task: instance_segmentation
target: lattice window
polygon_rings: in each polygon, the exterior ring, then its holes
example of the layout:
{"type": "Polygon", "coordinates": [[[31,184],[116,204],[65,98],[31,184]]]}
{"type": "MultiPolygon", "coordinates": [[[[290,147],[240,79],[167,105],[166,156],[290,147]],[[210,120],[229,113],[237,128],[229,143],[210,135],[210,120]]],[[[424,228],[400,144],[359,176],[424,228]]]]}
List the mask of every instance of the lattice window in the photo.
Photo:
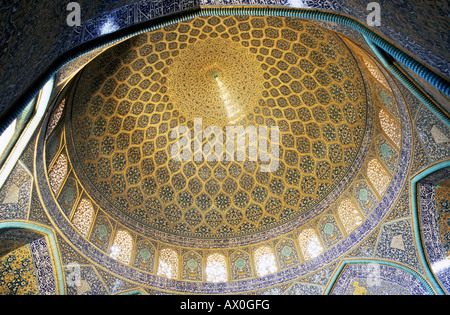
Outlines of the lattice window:
{"type": "Polygon", "coordinates": [[[350,199],[346,199],[341,202],[338,209],[338,213],[339,217],[345,228],[347,233],[351,232],[358,227],[362,223],[363,219],[360,214],[356,207],[350,199]]]}
{"type": "Polygon", "coordinates": [[[82,199],[79,204],[76,210],[72,220],[73,225],[75,226],[80,233],[86,237],[93,220],[94,214],[94,209],[90,201],[86,199],[82,199]]]}
{"type": "Polygon", "coordinates": [[[370,181],[380,195],[383,195],[388,187],[390,182],[390,176],[383,166],[381,164],[378,159],[375,158],[370,161],[369,162],[367,168],[367,175],[370,181]]]}
{"type": "Polygon", "coordinates": [[[318,256],[323,252],[323,248],[317,235],[316,231],[312,229],[306,229],[300,234],[298,238],[301,250],[306,261],[307,260],[314,258],[318,256]]]}
{"type": "Polygon", "coordinates": [[[164,276],[173,279],[177,278],[178,272],[178,256],[176,252],[173,250],[167,248],[160,251],[159,260],[158,275],[164,276]]]}
{"type": "Polygon", "coordinates": [[[50,185],[54,194],[56,194],[65,178],[67,174],[68,169],[68,165],[66,156],[62,153],[58,158],[48,174],[50,185]]]}
{"type": "Polygon", "coordinates": [[[207,261],[206,270],[205,268],[206,276],[206,280],[209,282],[226,282],[228,277],[227,276],[227,265],[226,260],[224,256],[218,253],[215,253],[208,256],[207,261]]]}
{"type": "Polygon", "coordinates": [[[369,71],[376,80],[386,88],[386,89],[391,90],[391,89],[386,79],[380,70],[374,63],[364,56],[363,55],[363,59],[366,66],[369,71]]]}
{"type": "Polygon", "coordinates": [[[401,145],[401,127],[399,123],[394,119],[383,109],[381,109],[379,113],[380,124],[382,128],[385,133],[395,144],[399,149],[401,145]]]}
{"type": "Polygon", "coordinates": [[[63,99],[56,109],[53,112],[50,118],[47,128],[46,135],[46,139],[47,139],[54,129],[55,129],[59,122],[61,118],[63,113],[66,100],[64,99],[63,99]]]}
{"type": "Polygon", "coordinates": [[[123,230],[119,230],[116,234],[113,245],[111,248],[110,256],[114,259],[129,265],[130,261],[133,247],[133,239],[129,232],[123,230]]]}
{"type": "Polygon", "coordinates": [[[257,275],[261,277],[275,272],[277,271],[277,267],[275,257],[271,248],[267,246],[261,246],[255,251],[254,256],[256,268],[257,275]]]}

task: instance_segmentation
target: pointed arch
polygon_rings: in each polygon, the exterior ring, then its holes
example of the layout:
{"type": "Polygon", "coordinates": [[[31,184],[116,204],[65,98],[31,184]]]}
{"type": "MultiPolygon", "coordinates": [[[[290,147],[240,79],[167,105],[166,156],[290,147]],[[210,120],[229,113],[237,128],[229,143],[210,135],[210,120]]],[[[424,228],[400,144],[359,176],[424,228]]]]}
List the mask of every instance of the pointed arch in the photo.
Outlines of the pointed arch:
{"type": "Polygon", "coordinates": [[[178,278],[178,255],[173,249],[167,248],[165,248],[160,251],[159,256],[158,266],[158,270],[157,274],[171,279],[175,279],[178,278]]]}
{"type": "Polygon", "coordinates": [[[122,230],[118,230],[115,237],[113,244],[110,250],[110,256],[115,259],[125,264],[129,264],[130,262],[132,252],[133,248],[133,239],[131,235],[128,231],[122,230]]]}
{"type": "Polygon", "coordinates": [[[256,249],[254,253],[254,258],[256,270],[257,275],[261,277],[278,271],[275,256],[273,251],[270,247],[263,245],[256,249]]]}
{"type": "Polygon", "coordinates": [[[68,163],[67,158],[64,154],[60,154],[56,161],[50,170],[48,176],[51,188],[54,194],[56,195],[60,188],[68,172],[68,163]]]}

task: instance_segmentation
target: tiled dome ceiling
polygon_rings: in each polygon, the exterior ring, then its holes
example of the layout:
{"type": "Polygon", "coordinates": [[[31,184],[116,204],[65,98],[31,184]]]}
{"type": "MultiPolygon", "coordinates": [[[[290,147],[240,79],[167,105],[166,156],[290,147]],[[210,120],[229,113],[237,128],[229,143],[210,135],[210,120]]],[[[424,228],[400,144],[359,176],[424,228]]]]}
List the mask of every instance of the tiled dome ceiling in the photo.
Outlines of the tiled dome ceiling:
{"type": "MultiPolygon", "coordinates": [[[[100,207],[124,225],[141,233],[152,229],[167,235],[211,239],[228,239],[265,232],[293,221],[306,222],[315,216],[314,208],[326,197],[336,199],[340,194],[334,190],[344,183],[349,184],[358,170],[354,163],[360,153],[366,130],[367,112],[366,93],[361,73],[352,54],[343,41],[332,32],[309,22],[271,17],[230,17],[199,18],[168,26],[163,29],[141,35],[108,50],[93,61],[83,70],[73,99],[68,138],[73,139],[69,157],[84,188],[100,207]],[[226,126],[277,126],[280,132],[279,166],[275,172],[261,172],[261,161],[209,161],[205,160],[178,162],[171,157],[171,147],[178,140],[171,137],[171,131],[178,126],[187,126],[194,136],[194,118],[202,118],[203,130],[208,126],[217,126],[225,132],[226,126]]],[[[203,137],[203,145],[210,141],[203,137]]]]}

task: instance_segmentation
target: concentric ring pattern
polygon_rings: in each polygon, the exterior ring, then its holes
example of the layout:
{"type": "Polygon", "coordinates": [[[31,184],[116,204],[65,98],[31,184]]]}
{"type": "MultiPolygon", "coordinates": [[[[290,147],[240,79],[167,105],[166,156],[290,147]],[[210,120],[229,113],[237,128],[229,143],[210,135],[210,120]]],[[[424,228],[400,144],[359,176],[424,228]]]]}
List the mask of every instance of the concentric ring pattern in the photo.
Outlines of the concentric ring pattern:
{"type": "MultiPolygon", "coordinates": [[[[104,210],[115,209],[113,217],[123,216],[139,225],[173,235],[200,238],[231,238],[265,231],[295,219],[306,213],[332,191],[348,173],[359,151],[364,137],[367,117],[367,100],[362,76],[353,55],[337,35],[312,23],[287,18],[232,16],[199,18],[176,24],[131,39],[103,53],[84,69],[74,94],[69,131],[74,144],[74,152],[68,152],[75,170],[87,192],[92,196],[101,195],[103,200],[95,200],[104,210]],[[217,126],[225,133],[227,126],[278,127],[280,134],[278,168],[273,172],[261,172],[261,161],[237,160],[210,161],[207,154],[199,161],[177,161],[172,158],[171,149],[178,139],[171,137],[171,131],[180,126],[186,126],[194,138],[195,118],[201,118],[203,131],[210,126],[217,126]]],[[[203,148],[212,140],[203,136],[203,148]]],[[[246,143],[247,157],[252,143],[246,143]]]]}

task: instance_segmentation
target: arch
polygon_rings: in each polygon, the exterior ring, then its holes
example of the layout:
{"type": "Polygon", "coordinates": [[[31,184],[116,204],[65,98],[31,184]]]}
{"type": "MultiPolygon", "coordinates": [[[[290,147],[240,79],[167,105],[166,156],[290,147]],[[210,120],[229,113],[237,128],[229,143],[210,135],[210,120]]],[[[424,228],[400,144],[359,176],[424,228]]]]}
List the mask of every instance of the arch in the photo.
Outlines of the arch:
{"type": "Polygon", "coordinates": [[[338,225],[338,220],[335,215],[331,214],[329,215],[324,215],[320,220],[317,226],[317,230],[325,248],[330,248],[343,239],[344,235],[342,228],[338,225]]]}
{"type": "Polygon", "coordinates": [[[178,255],[173,249],[167,248],[165,248],[160,251],[159,255],[158,268],[157,274],[171,279],[175,279],[178,278],[178,255]]]}
{"type": "Polygon", "coordinates": [[[55,275],[56,285],[56,290],[57,294],[61,295],[65,295],[64,274],[55,235],[53,230],[47,228],[33,223],[25,222],[7,221],[5,222],[0,222],[0,231],[12,229],[23,230],[34,232],[44,236],[46,239],[50,250],[50,254],[52,259],[53,269],[55,275]]]}
{"type": "Polygon", "coordinates": [[[206,276],[206,281],[211,282],[225,282],[228,280],[227,265],[225,256],[219,253],[214,253],[208,256],[205,270],[206,276]]]}
{"type": "Polygon", "coordinates": [[[264,245],[257,248],[254,253],[254,258],[257,276],[261,277],[278,271],[275,256],[272,249],[269,247],[264,245]]]}
{"type": "Polygon", "coordinates": [[[130,262],[132,252],[133,248],[133,239],[131,235],[128,231],[122,230],[118,230],[115,237],[113,244],[110,250],[110,255],[112,258],[122,262],[128,265],[130,262]]]}
{"type": "Polygon", "coordinates": [[[91,202],[83,197],[78,206],[72,219],[72,223],[83,236],[87,237],[90,227],[92,224],[94,216],[94,209],[91,202]]]}
{"type": "Polygon", "coordinates": [[[300,234],[298,238],[299,243],[303,256],[305,260],[309,260],[314,258],[320,255],[324,250],[324,249],[319,239],[318,235],[314,229],[304,229],[300,234]]]}
{"type": "Polygon", "coordinates": [[[287,269],[291,267],[300,263],[299,255],[296,244],[294,239],[286,237],[279,240],[279,241],[275,247],[275,252],[279,269],[282,270],[287,269]]]}

